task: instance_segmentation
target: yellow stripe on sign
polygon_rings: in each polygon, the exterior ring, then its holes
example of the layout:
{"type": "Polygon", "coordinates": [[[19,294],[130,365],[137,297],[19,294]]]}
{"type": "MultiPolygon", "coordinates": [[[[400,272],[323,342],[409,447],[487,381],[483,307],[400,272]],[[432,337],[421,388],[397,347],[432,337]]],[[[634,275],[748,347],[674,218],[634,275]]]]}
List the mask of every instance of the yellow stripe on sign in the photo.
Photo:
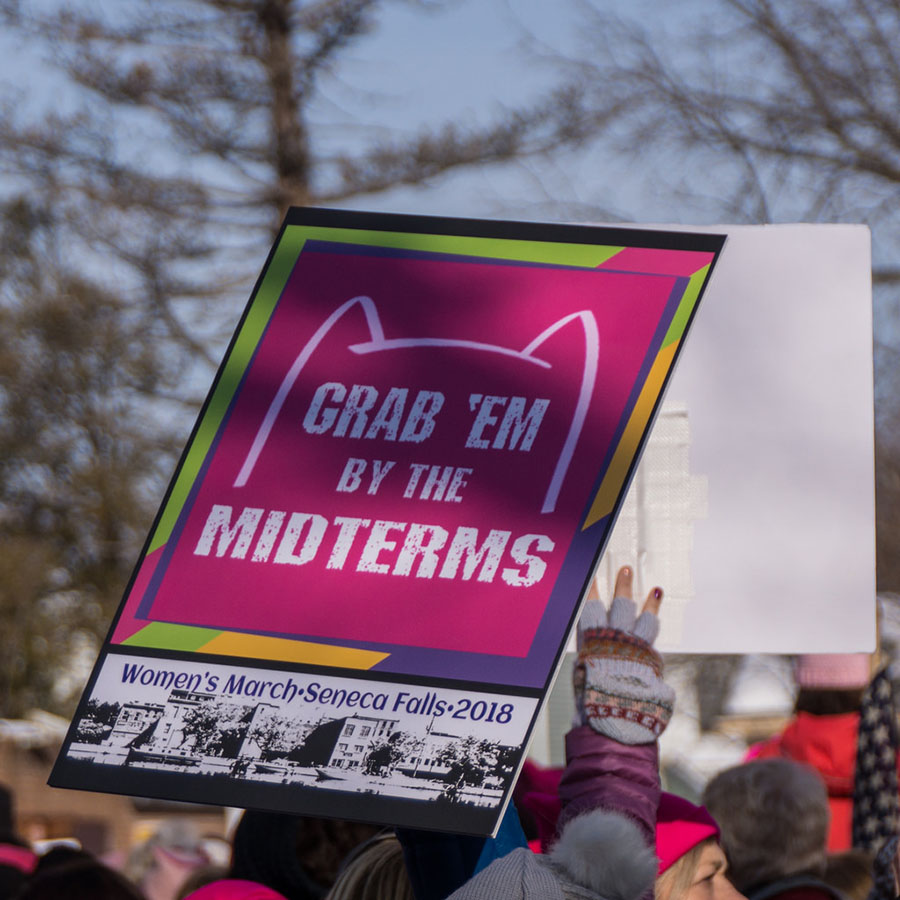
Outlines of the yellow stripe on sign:
{"type": "Polygon", "coordinates": [[[224,632],[199,648],[198,652],[232,656],[357,669],[369,669],[389,656],[387,653],[287,639],[228,632],[224,632]]]}
{"type": "Polygon", "coordinates": [[[670,368],[679,342],[675,341],[660,351],[648,375],[609,467],[592,504],[582,529],[585,530],[611,513],[626,477],[630,465],[659,395],[665,378],[670,368]]]}

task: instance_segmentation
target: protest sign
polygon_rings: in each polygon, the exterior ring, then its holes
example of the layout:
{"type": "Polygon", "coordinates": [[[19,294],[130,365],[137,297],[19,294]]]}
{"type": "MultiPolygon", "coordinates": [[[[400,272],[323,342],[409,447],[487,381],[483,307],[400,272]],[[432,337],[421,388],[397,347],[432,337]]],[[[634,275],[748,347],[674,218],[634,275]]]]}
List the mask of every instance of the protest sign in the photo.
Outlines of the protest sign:
{"type": "MultiPolygon", "coordinates": [[[[666,393],[669,401],[684,411],[689,423],[690,478],[704,480],[704,508],[691,524],[690,579],[682,601],[675,601],[676,579],[655,562],[663,545],[649,550],[647,576],[668,588],[659,647],[672,652],[779,653],[869,652],[875,649],[875,477],[872,330],[871,236],[864,225],[788,224],[760,226],[719,226],[730,235],[703,310],[691,330],[691,346],[666,393]]],[[[647,534],[648,548],[657,535],[647,534]]]]}
{"type": "Polygon", "coordinates": [[[291,210],[233,339],[158,516],[55,767],[51,784],[337,816],[472,833],[491,833],[499,821],[533,723],[724,238],[718,235],[393,216],[318,210],[291,210]]]}
{"type": "Polygon", "coordinates": [[[876,642],[874,399],[873,395],[871,245],[869,229],[859,224],[711,225],[708,229],[729,234],[702,309],[691,327],[691,350],[680,362],[605,551],[598,579],[602,591],[612,584],[618,565],[635,563],[638,594],[659,583],[666,591],[656,648],[671,653],[829,653],[872,652],[876,642]]]}

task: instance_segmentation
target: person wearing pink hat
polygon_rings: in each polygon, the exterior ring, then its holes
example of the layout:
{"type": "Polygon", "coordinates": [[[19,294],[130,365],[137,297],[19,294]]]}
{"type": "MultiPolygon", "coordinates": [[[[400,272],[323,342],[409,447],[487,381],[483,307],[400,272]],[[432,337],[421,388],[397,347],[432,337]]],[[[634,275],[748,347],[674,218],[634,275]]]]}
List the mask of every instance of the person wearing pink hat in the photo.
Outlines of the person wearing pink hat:
{"type": "Polygon", "coordinates": [[[819,773],[827,789],[831,814],[827,843],[828,852],[846,851],[852,847],[853,795],[861,698],[871,676],[871,656],[867,653],[802,655],[796,658],[793,672],[797,690],[793,717],[779,734],[750,748],[745,760],[783,758],[809,765],[819,773]]]}
{"type": "MultiPolygon", "coordinates": [[[[717,823],[705,807],[696,805],[677,795],[663,791],[658,804],[655,833],[655,848],[658,861],[657,880],[653,889],[657,897],[679,896],[693,880],[692,876],[700,866],[699,859],[708,843],[720,844],[720,830],[717,823]]],[[[521,801],[537,824],[538,840],[531,845],[536,853],[552,845],[557,829],[556,825],[560,814],[560,803],[557,791],[562,769],[543,769],[541,790],[532,790],[524,795],[521,801]]],[[[707,850],[707,859],[719,860],[719,855],[712,850],[707,850]]]]}
{"type": "Polygon", "coordinates": [[[673,795],[661,795],[658,759],[658,739],[673,713],[674,693],[662,677],[662,659],[652,646],[659,628],[657,615],[663,592],[657,588],[651,591],[639,616],[632,595],[633,571],[627,566],[618,573],[612,605],[608,611],[595,596],[587,601],[579,625],[579,651],[573,677],[577,719],[566,738],[567,765],[560,775],[557,800],[551,797],[534,798],[530,810],[541,829],[552,823],[554,835],[543,834],[546,853],[538,854],[521,847],[492,863],[452,895],[450,900],[641,900],[653,891],[657,900],[744,900],[726,877],[726,861],[718,842],[718,827],[707,811],[673,795]]]}
{"type": "Polygon", "coordinates": [[[742,900],[742,896],[727,877],[727,867],[724,853],[720,846],[720,828],[705,807],[696,805],[677,795],[662,792],[657,813],[656,838],[655,843],[659,866],[654,889],[655,900],[742,900]]]}
{"type": "Polygon", "coordinates": [[[209,883],[185,896],[185,900],[287,900],[283,895],[259,883],[240,879],[223,879],[209,883]]]}

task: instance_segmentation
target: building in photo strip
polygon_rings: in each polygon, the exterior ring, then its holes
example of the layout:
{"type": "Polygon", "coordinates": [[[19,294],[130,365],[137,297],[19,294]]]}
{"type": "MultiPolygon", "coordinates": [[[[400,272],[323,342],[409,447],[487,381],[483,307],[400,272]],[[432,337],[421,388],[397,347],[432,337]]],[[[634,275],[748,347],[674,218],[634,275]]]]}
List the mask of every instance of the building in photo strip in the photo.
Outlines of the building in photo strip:
{"type": "Polygon", "coordinates": [[[402,773],[414,777],[422,777],[436,779],[444,779],[449,773],[451,768],[447,757],[441,753],[450,746],[458,744],[462,740],[461,736],[442,732],[436,732],[430,729],[423,739],[418,745],[414,751],[407,755],[397,767],[402,773]]]}
{"type": "MultiPolygon", "coordinates": [[[[157,753],[194,753],[200,750],[199,741],[191,732],[186,720],[194,710],[207,704],[212,704],[216,699],[215,695],[176,689],[170,692],[164,712],[148,741],[145,749],[157,753]]],[[[258,702],[251,705],[228,704],[233,713],[235,724],[229,739],[221,741],[221,746],[215,748],[216,753],[229,758],[251,757],[256,758],[261,757],[261,751],[251,737],[258,721],[269,710],[278,708],[273,704],[258,702]]]]}
{"type": "Polygon", "coordinates": [[[364,768],[366,760],[373,747],[387,740],[396,729],[398,720],[357,715],[353,715],[321,723],[309,733],[301,746],[289,754],[288,758],[302,766],[308,766],[351,770],[364,768]]]}
{"type": "Polygon", "coordinates": [[[165,765],[176,765],[196,762],[202,756],[216,756],[229,759],[245,758],[258,759],[263,755],[262,750],[253,738],[259,721],[277,706],[259,701],[251,705],[225,703],[211,693],[172,689],[164,703],[123,702],[108,737],[98,743],[85,741],[73,743],[69,751],[73,757],[112,764],[156,762],[165,765]],[[204,735],[192,717],[209,710],[210,718],[220,718],[231,725],[214,736],[204,735]]]}
{"type": "Polygon", "coordinates": [[[133,741],[155,724],[163,716],[165,709],[165,704],[129,702],[122,705],[106,743],[118,747],[126,747],[131,745],[133,741]]]}

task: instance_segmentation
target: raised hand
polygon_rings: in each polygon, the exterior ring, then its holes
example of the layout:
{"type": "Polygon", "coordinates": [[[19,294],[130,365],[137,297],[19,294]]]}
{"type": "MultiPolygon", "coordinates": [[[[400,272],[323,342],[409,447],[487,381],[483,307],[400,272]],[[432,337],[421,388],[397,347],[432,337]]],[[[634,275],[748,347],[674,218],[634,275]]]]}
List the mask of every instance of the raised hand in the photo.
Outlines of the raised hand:
{"type": "Polygon", "coordinates": [[[633,598],[633,570],[624,566],[617,575],[612,604],[608,612],[593,586],[578,625],[578,655],[573,675],[576,709],[579,724],[588,724],[598,732],[626,744],[643,744],[655,741],[666,727],[672,714],[675,696],[674,690],[663,679],[663,661],[652,645],[659,631],[658,613],[663,592],[659,587],[651,590],[639,615],[633,598]]]}

